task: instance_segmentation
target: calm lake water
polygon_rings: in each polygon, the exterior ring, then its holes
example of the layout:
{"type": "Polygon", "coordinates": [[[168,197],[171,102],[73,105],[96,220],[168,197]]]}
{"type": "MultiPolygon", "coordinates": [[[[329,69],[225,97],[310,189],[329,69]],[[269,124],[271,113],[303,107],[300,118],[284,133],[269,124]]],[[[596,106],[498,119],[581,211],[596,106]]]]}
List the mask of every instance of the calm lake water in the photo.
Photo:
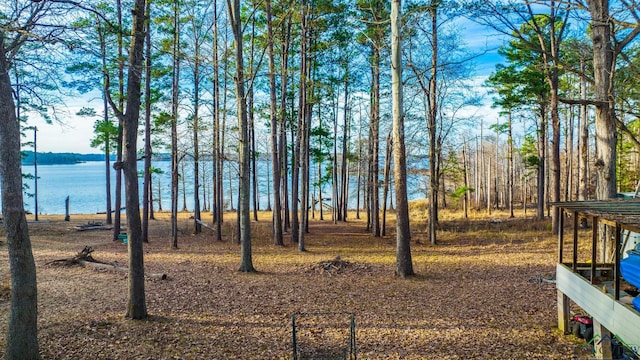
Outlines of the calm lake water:
{"type": "MultiPolygon", "coordinates": [[[[71,165],[38,165],[38,210],[40,214],[65,214],[65,198],[70,198],[70,214],[88,214],[106,211],[106,187],[104,162],[87,162],[71,165]]],[[[160,202],[163,210],[170,210],[170,161],[155,161],[152,165],[164,172],[153,177],[153,188],[154,208],[157,209],[160,202]]],[[[259,209],[266,209],[271,186],[269,173],[270,163],[261,160],[258,164],[258,179],[259,209]]],[[[224,190],[225,207],[229,208],[229,199],[233,199],[233,204],[237,203],[238,174],[234,163],[225,163],[224,190]]],[[[186,200],[187,210],[193,211],[193,165],[187,162],[183,170],[187,193],[183,195],[184,184],[180,183],[179,208],[181,211],[186,200]]],[[[200,172],[200,176],[206,178],[206,182],[201,181],[201,206],[204,206],[205,195],[207,204],[211,204],[211,162],[203,162],[204,167],[200,172]]],[[[408,194],[410,199],[424,197],[423,189],[425,181],[422,176],[409,175],[409,188],[415,189],[408,194]]],[[[357,176],[350,175],[350,207],[355,209],[356,201],[357,176]]],[[[31,212],[35,212],[35,198],[25,196],[25,208],[31,212]]],[[[115,171],[111,171],[112,207],[115,207],[115,171]]],[[[324,185],[323,198],[331,198],[331,184],[324,185]]],[[[23,164],[23,173],[34,173],[33,166],[23,164]]],[[[29,186],[27,193],[33,193],[34,185],[33,180],[26,180],[25,184],[29,186]]],[[[317,175],[314,170],[311,175],[311,183],[316,182],[317,175]]],[[[142,197],[142,178],[140,178],[139,189],[142,197]]],[[[142,162],[139,162],[139,170],[142,171],[142,162]]]]}
{"type": "MultiPolygon", "coordinates": [[[[40,214],[65,214],[65,198],[69,196],[71,213],[94,213],[106,211],[106,171],[104,162],[87,162],[71,165],[38,165],[38,210],[40,214]]],[[[162,200],[162,208],[166,210],[170,209],[170,161],[155,161],[153,166],[162,170],[163,174],[153,176],[153,195],[156,202],[154,206],[158,208],[158,199],[162,200]]],[[[193,194],[191,181],[187,181],[187,188],[186,201],[188,209],[193,210],[193,194]]],[[[28,211],[35,212],[35,198],[25,196],[25,207],[28,211]]],[[[111,177],[112,207],[115,207],[115,171],[111,170],[111,177]]],[[[29,186],[27,193],[33,193],[34,187],[34,180],[26,180],[25,184],[29,186]]],[[[23,165],[23,173],[34,173],[33,166],[23,165]]],[[[187,180],[192,177],[192,170],[187,164],[185,171],[187,180]]],[[[181,194],[179,204],[180,210],[183,206],[182,183],[180,189],[181,194]]],[[[142,197],[142,178],[140,178],[139,185],[140,194],[142,197]]],[[[139,166],[142,172],[142,161],[139,166]]],[[[122,203],[124,207],[124,194],[122,203]]]]}

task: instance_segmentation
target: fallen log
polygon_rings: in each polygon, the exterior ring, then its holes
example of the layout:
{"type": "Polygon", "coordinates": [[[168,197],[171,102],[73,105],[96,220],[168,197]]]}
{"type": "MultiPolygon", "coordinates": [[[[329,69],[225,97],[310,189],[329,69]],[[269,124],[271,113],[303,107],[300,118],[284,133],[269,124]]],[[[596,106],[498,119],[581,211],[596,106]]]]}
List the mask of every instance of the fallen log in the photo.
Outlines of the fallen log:
{"type": "Polygon", "coordinates": [[[194,219],[196,223],[200,224],[200,225],[205,227],[215,232],[216,230],[215,228],[210,225],[205,223],[198,219],[194,219]]]}
{"type": "MultiPolygon", "coordinates": [[[[103,263],[99,262],[94,262],[83,260],[79,260],[79,265],[86,267],[91,267],[96,269],[100,269],[116,271],[126,273],[128,274],[128,268],[120,266],[116,264],[103,263]]],[[[167,280],[167,275],[163,273],[146,273],[144,277],[152,278],[160,280],[167,280]]]]}
{"type": "MultiPolygon", "coordinates": [[[[47,265],[69,266],[79,265],[85,267],[91,267],[97,269],[109,270],[127,273],[128,275],[128,268],[120,266],[115,263],[107,263],[96,260],[90,255],[95,250],[89,246],[85,246],[85,248],[73,257],[68,259],[59,259],[48,262],[47,265]]],[[[144,276],[151,278],[162,280],[166,280],[168,278],[166,274],[162,273],[149,273],[144,276]]]]}

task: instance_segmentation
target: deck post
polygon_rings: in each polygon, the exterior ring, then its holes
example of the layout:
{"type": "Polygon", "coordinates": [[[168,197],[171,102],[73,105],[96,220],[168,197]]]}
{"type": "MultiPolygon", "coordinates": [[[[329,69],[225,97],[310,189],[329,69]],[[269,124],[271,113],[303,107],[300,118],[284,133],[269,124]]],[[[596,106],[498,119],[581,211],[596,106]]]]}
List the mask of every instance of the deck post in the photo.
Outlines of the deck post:
{"type": "Polygon", "coordinates": [[[616,301],[620,300],[620,279],[621,275],[620,271],[621,249],[621,227],[619,223],[616,223],[615,236],[615,242],[614,265],[614,298],[616,301]]]}
{"type": "Polygon", "coordinates": [[[560,213],[558,219],[558,262],[561,263],[563,262],[563,257],[564,235],[564,209],[560,207],[559,210],[560,213]]]}
{"type": "Polygon", "coordinates": [[[594,354],[596,359],[612,359],[612,348],[611,335],[610,331],[601,324],[594,318],[593,320],[594,338],[593,337],[594,354]]]}
{"type": "Polygon", "coordinates": [[[592,222],[592,245],[591,252],[592,250],[591,257],[591,270],[590,279],[592,285],[595,281],[597,260],[596,254],[598,239],[598,217],[593,217],[592,222]]]}
{"type": "Polygon", "coordinates": [[[566,335],[570,333],[570,301],[569,297],[559,290],[557,290],[557,298],[558,320],[558,327],[561,332],[566,335]]]}

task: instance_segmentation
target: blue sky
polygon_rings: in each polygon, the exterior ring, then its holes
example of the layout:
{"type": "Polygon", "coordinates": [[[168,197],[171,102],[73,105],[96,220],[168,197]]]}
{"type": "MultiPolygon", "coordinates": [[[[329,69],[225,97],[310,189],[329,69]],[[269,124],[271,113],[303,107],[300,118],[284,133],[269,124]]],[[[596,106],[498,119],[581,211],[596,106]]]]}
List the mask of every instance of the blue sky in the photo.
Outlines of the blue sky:
{"type": "MultiPolygon", "coordinates": [[[[102,103],[99,93],[71,99],[66,103],[66,109],[60,109],[65,115],[61,116],[64,123],[47,124],[42,119],[29,118],[29,125],[34,125],[38,127],[38,152],[65,152],[88,153],[100,153],[99,149],[90,147],[90,142],[93,135],[93,129],[94,119],[76,117],[75,113],[82,107],[89,107],[100,108],[102,103]]],[[[499,35],[483,26],[466,19],[461,19],[459,24],[464,41],[471,54],[483,54],[474,59],[476,65],[473,83],[478,85],[478,93],[487,93],[482,85],[486,79],[494,70],[496,65],[502,61],[501,57],[497,54],[497,48],[503,44],[504,37],[499,35]]],[[[491,97],[487,96],[485,105],[475,111],[478,115],[490,118],[497,116],[496,110],[490,108],[491,97]]]]}

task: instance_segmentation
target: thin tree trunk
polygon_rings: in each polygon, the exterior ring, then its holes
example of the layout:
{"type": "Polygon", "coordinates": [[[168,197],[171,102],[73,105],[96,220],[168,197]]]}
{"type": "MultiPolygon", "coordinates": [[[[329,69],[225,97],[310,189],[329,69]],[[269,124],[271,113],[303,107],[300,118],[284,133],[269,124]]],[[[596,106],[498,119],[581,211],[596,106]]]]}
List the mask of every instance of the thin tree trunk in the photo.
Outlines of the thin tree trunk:
{"type": "Polygon", "coordinates": [[[537,174],[538,178],[537,185],[537,215],[538,219],[544,219],[545,191],[546,145],[547,124],[546,115],[546,110],[543,106],[540,110],[540,126],[539,133],[538,156],[538,167],[537,174]]]}
{"type": "Polygon", "coordinates": [[[220,83],[219,79],[218,40],[218,16],[217,1],[213,1],[214,17],[213,40],[213,90],[214,94],[213,99],[214,125],[214,155],[213,186],[214,197],[213,206],[213,221],[215,224],[215,234],[217,242],[222,240],[222,231],[221,226],[222,220],[222,216],[224,209],[222,185],[223,181],[223,167],[221,153],[222,149],[221,140],[221,133],[223,130],[220,125],[220,83]]]}
{"type": "Polygon", "coordinates": [[[371,144],[370,177],[371,181],[370,192],[370,204],[371,224],[373,236],[380,237],[380,230],[379,177],[379,137],[380,115],[380,52],[378,48],[374,46],[373,49],[371,69],[372,70],[371,103],[371,122],[370,126],[371,130],[371,144]]]}
{"type": "MultiPolygon", "coordinates": [[[[277,110],[275,66],[274,49],[274,39],[272,25],[271,0],[266,0],[267,31],[268,37],[269,74],[270,96],[270,117],[272,173],[273,180],[272,184],[273,194],[272,228],[275,246],[284,246],[281,212],[282,210],[280,192],[280,158],[278,148],[278,133],[277,110]]],[[[280,94],[284,99],[287,94],[280,94]]],[[[284,122],[284,118],[280,121],[284,122]]],[[[286,75],[282,77],[286,78],[286,75]]]]}
{"type": "Polygon", "coordinates": [[[300,78],[298,122],[294,169],[294,178],[295,186],[293,189],[293,195],[297,199],[300,192],[301,200],[300,206],[301,210],[300,222],[298,219],[298,207],[297,200],[292,199],[293,204],[292,208],[293,212],[292,231],[292,236],[296,236],[299,251],[306,251],[304,240],[304,219],[306,194],[305,189],[305,172],[309,169],[305,166],[306,160],[306,151],[305,145],[307,112],[308,74],[308,60],[307,47],[308,43],[307,34],[307,7],[306,0],[301,0],[301,23],[300,78]],[[298,164],[301,164],[301,174],[298,169],[298,164]],[[298,184],[301,175],[300,185],[298,184]]]}
{"type": "Polygon", "coordinates": [[[390,170],[392,153],[393,141],[392,142],[393,131],[388,134],[386,143],[385,164],[383,172],[383,193],[382,216],[382,226],[381,235],[386,237],[386,228],[387,206],[387,201],[389,190],[390,170]]]}
{"type": "MultiPolygon", "coordinates": [[[[251,181],[252,187],[253,213],[254,221],[258,221],[259,202],[258,189],[258,178],[257,159],[255,141],[255,130],[254,107],[254,90],[253,86],[250,85],[247,96],[248,106],[249,135],[251,160],[250,158],[251,166],[251,181]]],[[[255,16],[252,16],[251,23],[251,41],[249,59],[249,69],[251,78],[255,76],[254,62],[255,52],[255,16]]]]}
{"type": "Polygon", "coordinates": [[[344,89],[344,99],[343,122],[342,154],[341,169],[341,182],[340,203],[342,216],[341,221],[347,221],[348,201],[348,158],[349,151],[348,146],[348,139],[350,135],[350,130],[348,113],[349,105],[349,84],[350,80],[349,65],[349,61],[345,62],[344,89]]]}
{"type": "Polygon", "coordinates": [[[429,122],[428,126],[430,147],[429,152],[430,176],[430,188],[428,234],[429,242],[433,245],[437,244],[436,231],[437,227],[438,199],[438,173],[436,172],[437,162],[437,151],[436,147],[437,141],[437,98],[436,94],[438,67],[438,37],[437,14],[437,3],[432,0],[430,11],[432,28],[431,55],[431,76],[429,80],[429,115],[428,113],[429,122]]]}
{"type": "MultiPolygon", "coordinates": [[[[200,192],[200,177],[199,170],[200,166],[199,145],[198,135],[199,129],[200,83],[200,54],[199,47],[196,43],[194,70],[193,78],[194,82],[193,95],[194,106],[193,127],[193,176],[194,186],[193,190],[194,202],[194,233],[197,234],[201,233],[202,229],[201,223],[200,192]]],[[[183,173],[183,180],[185,177],[183,173]]]]}
{"type": "MultiPolygon", "coordinates": [[[[113,224],[112,214],[111,187],[111,166],[110,162],[111,148],[111,133],[105,139],[105,162],[106,184],[106,224],[113,224]]],[[[105,77],[107,72],[106,46],[102,30],[98,30],[98,34],[100,41],[102,63],[103,79],[103,121],[109,121],[109,113],[107,97],[105,93],[108,90],[105,85],[106,81],[105,77]]]]}
{"type": "Polygon", "coordinates": [[[173,17],[174,25],[172,57],[173,64],[172,83],[172,107],[171,130],[171,223],[172,233],[171,248],[178,249],[178,225],[177,221],[178,213],[179,179],[178,175],[179,173],[178,168],[179,164],[178,157],[178,142],[177,125],[178,119],[179,85],[180,66],[179,51],[180,46],[179,15],[179,5],[178,0],[174,0],[173,7],[174,12],[173,17]]]}
{"type": "MultiPolygon", "coordinates": [[[[112,240],[116,241],[120,233],[121,227],[122,190],[122,168],[118,166],[114,169],[116,170],[115,201],[115,208],[113,234],[112,240]]],[[[124,108],[124,64],[122,31],[117,31],[118,55],[118,80],[119,96],[118,111],[122,112],[124,108]]],[[[122,120],[118,119],[118,131],[116,157],[116,163],[120,164],[123,160],[123,127],[122,120]]],[[[118,29],[122,29],[122,9],[121,0],[116,0],[118,29]]]]}
{"type": "MultiPolygon", "coordinates": [[[[145,98],[145,121],[144,144],[144,169],[143,192],[143,206],[142,229],[142,241],[148,244],[149,214],[150,206],[152,206],[151,177],[151,89],[151,46],[150,25],[147,21],[146,28],[145,70],[145,88],[144,92],[145,98]]],[[[150,18],[150,0],[146,5],[146,17],[150,18]]]]}
{"type": "Polygon", "coordinates": [[[508,153],[507,157],[508,165],[507,186],[508,190],[508,203],[510,218],[514,218],[514,174],[513,157],[514,151],[513,147],[512,126],[512,114],[511,109],[509,109],[508,116],[508,129],[507,127],[508,135],[508,153]]]}
{"type": "MultiPolygon", "coordinates": [[[[126,193],[126,206],[128,210],[126,214],[128,229],[127,233],[128,237],[129,269],[128,277],[129,285],[129,300],[125,316],[134,319],[147,319],[147,312],[145,296],[143,250],[139,197],[137,163],[137,136],[139,121],[141,90],[141,82],[143,62],[145,33],[145,12],[146,4],[145,0],[136,0],[132,12],[134,16],[132,36],[132,45],[129,57],[129,64],[127,80],[126,111],[118,116],[123,122],[123,138],[127,146],[123,158],[122,167],[125,179],[126,193]]],[[[117,111],[116,106],[112,102],[112,107],[117,111]]]]}

